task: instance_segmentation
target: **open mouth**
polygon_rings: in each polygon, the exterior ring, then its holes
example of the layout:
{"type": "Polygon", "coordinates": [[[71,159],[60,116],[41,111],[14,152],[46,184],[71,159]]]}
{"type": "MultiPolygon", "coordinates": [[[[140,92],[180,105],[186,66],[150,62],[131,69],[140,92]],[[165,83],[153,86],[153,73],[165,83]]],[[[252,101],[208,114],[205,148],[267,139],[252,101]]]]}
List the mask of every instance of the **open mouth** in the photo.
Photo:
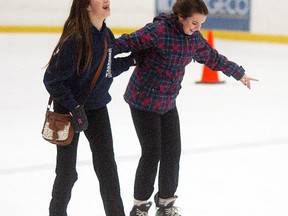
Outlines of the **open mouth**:
{"type": "Polygon", "coordinates": [[[105,10],[110,10],[110,5],[106,5],[102,8],[105,10]]]}

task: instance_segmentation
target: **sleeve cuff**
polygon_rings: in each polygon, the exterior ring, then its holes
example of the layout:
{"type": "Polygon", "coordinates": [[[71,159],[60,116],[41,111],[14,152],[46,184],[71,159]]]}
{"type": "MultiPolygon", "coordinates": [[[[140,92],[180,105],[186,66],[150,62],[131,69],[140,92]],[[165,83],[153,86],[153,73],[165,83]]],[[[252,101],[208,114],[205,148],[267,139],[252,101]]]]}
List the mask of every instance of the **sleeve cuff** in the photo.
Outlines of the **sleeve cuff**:
{"type": "Polygon", "coordinates": [[[237,79],[235,80],[239,80],[245,75],[245,71],[243,67],[242,66],[238,66],[240,67],[235,71],[234,70],[233,74],[231,74],[233,78],[237,79]]]}

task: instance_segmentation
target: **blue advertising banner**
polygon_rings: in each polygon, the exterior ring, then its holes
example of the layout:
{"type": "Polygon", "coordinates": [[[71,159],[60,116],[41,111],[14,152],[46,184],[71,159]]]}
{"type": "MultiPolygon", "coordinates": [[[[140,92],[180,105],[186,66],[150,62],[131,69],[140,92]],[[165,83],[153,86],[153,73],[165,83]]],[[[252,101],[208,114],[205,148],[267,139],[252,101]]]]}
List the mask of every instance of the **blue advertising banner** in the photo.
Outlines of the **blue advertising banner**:
{"type": "MultiPolygon", "coordinates": [[[[251,4],[251,0],[204,0],[208,8],[209,12],[208,18],[201,28],[206,29],[229,30],[244,31],[250,31],[250,20],[251,4]]],[[[173,5],[177,0],[156,0],[156,15],[162,12],[166,13],[170,13],[173,5]]]]}
{"type": "Polygon", "coordinates": [[[173,10],[172,9],[173,4],[177,1],[175,0],[156,0],[156,15],[158,15],[160,13],[169,13],[173,10]]]}

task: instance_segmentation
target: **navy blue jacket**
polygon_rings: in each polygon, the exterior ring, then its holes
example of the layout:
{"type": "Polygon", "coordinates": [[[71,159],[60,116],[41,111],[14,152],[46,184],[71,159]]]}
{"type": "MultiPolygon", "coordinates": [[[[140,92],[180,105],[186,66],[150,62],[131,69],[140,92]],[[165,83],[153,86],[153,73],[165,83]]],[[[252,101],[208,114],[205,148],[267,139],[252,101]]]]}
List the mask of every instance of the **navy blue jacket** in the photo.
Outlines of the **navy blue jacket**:
{"type": "MultiPolygon", "coordinates": [[[[60,50],[53,57],[45,73],[43,82],[47,90],[54,100],[54,108],[59,105],[69,112],[76,108],[76,106],[83,104],[87,96],[89,87],[97,69],[102,59],[104,50],[104,36],[108,44],[108,54],[105,63],[98,80],[94,88],[84,105],[85,110],[91,110],[103,107],[107,105],[111,101],[111,97],[108,91],[112,83],[114,77],[129,69],[129,67],[133,65],[133,59],[131,56],[119,58],[114,58],[114,53],[112,49],[115,38],[110,29],[109,29],[104,22],[101,31],[93,26],[91,28],[91,33],[93,49],[93,59],[90,68],[81,75],[78,75],[76,71],[76,44],[74,38],[71,38],[64,42],[60,50]]],[[[85,49],[82,54],[85,55],[85,49]]]]}

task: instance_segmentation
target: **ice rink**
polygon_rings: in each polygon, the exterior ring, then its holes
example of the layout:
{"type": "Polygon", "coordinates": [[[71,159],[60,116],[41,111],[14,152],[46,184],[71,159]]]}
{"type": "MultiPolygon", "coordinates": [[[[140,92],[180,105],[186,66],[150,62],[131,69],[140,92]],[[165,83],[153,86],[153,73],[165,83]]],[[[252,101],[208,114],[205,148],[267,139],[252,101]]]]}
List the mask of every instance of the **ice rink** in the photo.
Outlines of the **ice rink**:
{"type": "MultiPolygon", "coordinates": [[[[232,78],[227,77],[219,71],[219,78],[225,84],[213,85],[194,84],[201,79],[203,66],[195,62],[188,65],[177,104],[180,117],[182,140],[182,152],[179,187],[177,192],[178,198],[175,205],[181,207],[181,216],[288,216],[288,62],[288,44],[274,44],[219,40],[215,40],[214,45],[218,51],[244,67],[248,75],[261,81],[252,83],[252,90],[248,89],[232,78]]],[[[44,141],[41,136],[41,132],[48,96],[42,81],[45,66],[59,38],[59,34],[0,34],[0,57],[1,67],[0,92],[0,123],[0,216],[48,216],[48,208],[54,176],[56,147],[44,141]]],[[[140,154],[140,148],[132,122],[129,109],[122,97],[133,68],[115,79],[110,91],[113,99],[108,106],[112,126],[115,152],[121,184],[121,192],[127,216],[132,207],[134,175],[140,154]]],[[[68,210],[69,216],[105,216],[97,180],[92,166],[90,149],[84,135],[80,140],[78,156],[78,173],[79,179],[75,185],[68,210]]],[[[155,204],[149,212],[151,216],[155,214],[155,204]]],[[[156,183],[154,192],[158,192],[156,183]]]]}

